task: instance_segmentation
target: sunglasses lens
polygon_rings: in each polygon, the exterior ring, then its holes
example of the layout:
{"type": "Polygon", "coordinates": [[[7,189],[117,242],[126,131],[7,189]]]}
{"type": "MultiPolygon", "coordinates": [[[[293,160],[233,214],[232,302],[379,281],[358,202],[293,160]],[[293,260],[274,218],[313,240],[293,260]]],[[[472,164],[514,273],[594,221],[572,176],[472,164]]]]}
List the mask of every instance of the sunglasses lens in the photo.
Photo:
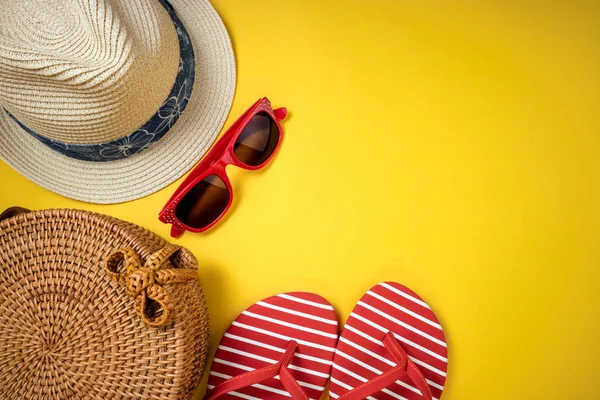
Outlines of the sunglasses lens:
{"type": "Polygon", "coordinates": [[[216,175],[209,175],[201,181],[196,184],[181,200],[178,204],[175,210],[175,214],[178,219],[189,227],[200,229],[209,225],[217,219],[223,212],[229,203],[230,195],[228,188],[224,181],[216,175]]]}
{"type": "Polygon", "coordinates": [[[265,162],[271,155],[276,147],[280,137],[280,133],[277,124],[268,114],[262,112],[255,115],[247,124],[239,136],[234,145],[234,155],[243,163],[250,166],[258,166],[265,162]]]}

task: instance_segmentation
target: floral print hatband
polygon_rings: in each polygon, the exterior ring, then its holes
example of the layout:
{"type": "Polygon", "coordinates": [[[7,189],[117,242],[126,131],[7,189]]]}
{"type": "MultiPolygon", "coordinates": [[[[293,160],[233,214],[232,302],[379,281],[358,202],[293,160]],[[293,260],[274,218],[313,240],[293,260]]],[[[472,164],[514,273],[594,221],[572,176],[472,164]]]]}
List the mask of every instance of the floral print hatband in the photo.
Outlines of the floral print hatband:
{"type": "Polygon", "coordinates": [[[178,74],[174,85],[167,99],[158,111],[147,122],[134,132],[124,137],[109,142],[98,144],[67,144],[47,138],[33,131],[24,125],[5,109],[6,113],[24,130],[44,144],[54,150],[69,157],[85,161],[104,162],[125,158],[145,150],[153,143],[161,139],[176,122],[184,110],[191,96],[195,75],[195,64],[193,48],[188,34],[184,26],[176,14],[172,6],[166,0],[158,0],[167,10],[173,21],[178,36],[180,48],[180,60],[178,74]]]}

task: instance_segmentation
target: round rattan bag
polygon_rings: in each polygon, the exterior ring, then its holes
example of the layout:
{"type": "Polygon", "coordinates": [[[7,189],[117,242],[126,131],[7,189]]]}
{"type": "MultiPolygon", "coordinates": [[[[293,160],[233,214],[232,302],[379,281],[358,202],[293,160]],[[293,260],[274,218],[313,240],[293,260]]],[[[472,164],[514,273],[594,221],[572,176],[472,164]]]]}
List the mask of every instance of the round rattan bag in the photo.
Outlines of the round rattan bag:
{"type": "Polygon", "coordinates": [[[208,332],[208,319],[203,292],[196,279],[197,261],[188,250],[170,244],[154,234],[138,226],[107,216],[84,211],[63,209],[31,212],[15,207],[2,214],[0,224],[0,399],[186,399],[190,398],[202,374],[206,359],[208,332]]]}

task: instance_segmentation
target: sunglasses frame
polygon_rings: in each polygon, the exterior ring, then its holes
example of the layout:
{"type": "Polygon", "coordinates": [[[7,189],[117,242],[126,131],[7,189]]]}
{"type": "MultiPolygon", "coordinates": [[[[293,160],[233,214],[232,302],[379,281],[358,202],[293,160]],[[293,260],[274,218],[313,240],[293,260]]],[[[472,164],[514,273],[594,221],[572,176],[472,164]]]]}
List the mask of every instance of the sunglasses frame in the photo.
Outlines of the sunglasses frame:
{"type": "Polygon", "coordinates": [[[172,225],[170,233],[171,237],[179,237],[186,231],[198,233],[208,230],[218,222],[227,212],[231,206],[233,199],[233,189],[226,172],[226,166],[232,165],[249,170],[257,170],[268,164],[278,151],[283,139],[283,130],[280,123],[287,115],[287,109],[284,107],[273,110],[270,101],[265,97],[257,101],[237,119],[202,160],[185,179],[173,194],[159,214],[159,220],[164,223],[172,225]],[[177,218],[175,211],[182,198],[201,181],[210,175],[216,175],[224,182],[229,193],[228,204],[217,218],[205,227],[199,228],[194,228],[185,224],[177,218]],[[261,111],[270,116],[278,128],[279,138],[273,151],[264,162],[256,166],[247,165],[238,159],[234,153],[234,146],[239,136],[250,120],[261,111]]]}

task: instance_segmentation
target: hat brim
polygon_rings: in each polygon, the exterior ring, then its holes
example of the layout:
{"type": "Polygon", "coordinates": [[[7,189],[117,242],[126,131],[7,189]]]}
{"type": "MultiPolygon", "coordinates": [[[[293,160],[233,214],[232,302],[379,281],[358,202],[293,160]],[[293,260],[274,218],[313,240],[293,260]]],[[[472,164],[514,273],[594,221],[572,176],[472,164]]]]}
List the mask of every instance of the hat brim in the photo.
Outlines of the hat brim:
{"type": "Polygon", "coordinates": [[[196,164],[209,149],[222,127],[230,110],[234,95],[236,80],[235,61],[230,39],[224,24],[208,0],[169,0],[188,32],[194,47],[196,62],[196,76],[192,95],[186,109],[177,122],[162,139],[143,152],[124,159],[108,162],[92,162],[73,159],[52,150],[24,131],[0,108],[0,157],[13,168],[32,181],[52,191],[70,198],[93,203],[104,204],[118,203],[137,199],[156,192],[179,178],[196,164]]]}

